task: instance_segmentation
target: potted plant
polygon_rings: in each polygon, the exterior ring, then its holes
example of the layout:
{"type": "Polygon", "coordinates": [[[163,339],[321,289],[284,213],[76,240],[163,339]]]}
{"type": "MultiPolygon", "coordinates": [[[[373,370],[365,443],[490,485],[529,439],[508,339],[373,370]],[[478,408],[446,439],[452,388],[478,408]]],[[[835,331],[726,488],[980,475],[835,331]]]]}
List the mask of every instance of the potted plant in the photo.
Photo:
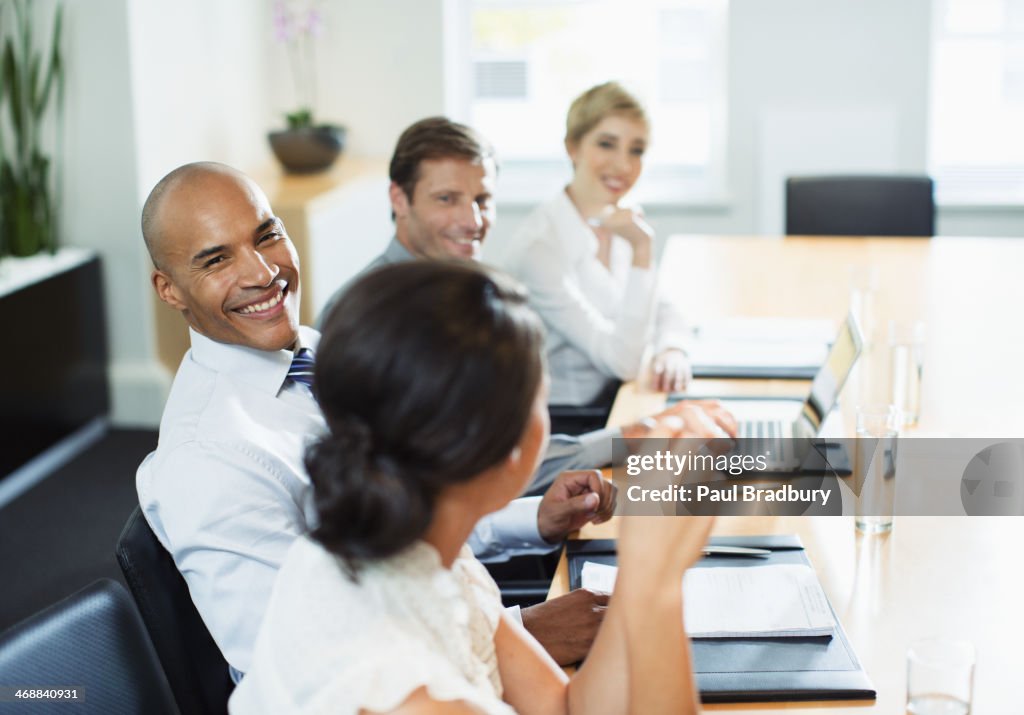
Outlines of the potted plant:
{"type": "Polygon", "coordinates": [[[64,78],[61,48],[62,6],[56,9],[49,47],[44,50],[35,47],[32,19],[33,8],[28,0],[0,0],[0,36],[2,43],[2,59],[0,63],[0,255],[29,256],[45,251],[55,253],[57,246],[57,219],[60,157],[52,158],[44,140],[50,133],[51,145],[56,146],[60,136],[64,78]]]}
{"type": "Polygon", "coordinates": [[[285,44],[295,87],[297,106],[295,110],[286,114],[287,129],[271,131],[268,136],[274,154],[287,171],[294,173],[314,173],[329,168],[343,149],[345,137],[345,127],[331,124],[317,124],[314,119],[315,93],[315,40],[322,33],[323,19],[317,0],[275,0],[273,9],[274,33],[277,40],[285,44]]]}

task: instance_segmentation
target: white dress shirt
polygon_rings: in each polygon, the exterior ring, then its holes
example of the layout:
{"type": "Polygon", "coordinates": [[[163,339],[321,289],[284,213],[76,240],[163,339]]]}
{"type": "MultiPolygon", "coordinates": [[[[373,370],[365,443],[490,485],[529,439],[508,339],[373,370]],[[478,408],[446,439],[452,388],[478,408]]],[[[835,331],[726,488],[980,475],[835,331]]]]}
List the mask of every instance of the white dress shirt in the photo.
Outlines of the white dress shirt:
{"type": "Polygon", "coordinates": [[[611,379],[629,380],[637,377],[648,344],[656,353],[668,347],[685,347],[682,322],[677,312],[668,305],[656,302],[656,265],[644,270],[632,266],[632,253],[627,240],[613,236],[608,268],[597,257],[597,239],[564,190],[534,210],[508,241],[485,246],[485,258],[520,279],[529,288],[531,304],[547,325],[547,353],[551,382],[549,403],[560,405],[587,405],[600,396],[611,379]]]}
{"type": "MultiPolygon", "coordinates": [[[[316,524],[311,485],[303,464],[304,448],[327,428],[311,392],[305,385],[285,380],[293,355],[290,350],[271,352],[218,343],[191,330],[192,347],[180,365],[162,418],[157,449],[145,458],[137,473],[137,489],[145,517],[187,581],[193,601],[226,660],[241,673],[248,669],[255,639],[276,574],[294,540],[316,524]]],[[[481,520],[469,543],[480,558],[500,559],[522,554],[547,552],[554,548],[541,539],[537,526],[538,497],[515,500],[507,508],[481,520]]],[[[316,351],[320,335],[314,329],[301,327],[300,345],[316,351]]]]}
{"type": "Polygon", "coordinates": [[[343,571],[339,560],[310,538],[300,538],[290,550],[276,582],[254,651],[252,666],[228,702],[231,715],[321,714],[354,715],[362,711],[391,712],[421,687],[438,701],[463,701],[488,715],[512,715],[512,709],[504,703],[494,640],[502,609],[498,587],[465,546],[450,570],[443,567],[436,549],[420,541],[394,557],[365,565],[354,582],[343,571]]]}

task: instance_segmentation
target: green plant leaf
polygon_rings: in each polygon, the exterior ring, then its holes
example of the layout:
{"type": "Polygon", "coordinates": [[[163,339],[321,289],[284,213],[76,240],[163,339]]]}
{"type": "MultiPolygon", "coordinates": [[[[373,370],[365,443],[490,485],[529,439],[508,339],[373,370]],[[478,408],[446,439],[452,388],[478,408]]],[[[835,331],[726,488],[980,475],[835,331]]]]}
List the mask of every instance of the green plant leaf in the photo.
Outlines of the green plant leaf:
{"type": "Polygon", "coordinates": [[[41,118],[46,108],[55,81],[59,82],[62,72],[62,57],[60,49],[61,45],[63,6],[58,6],[55,14],[54,25],[52,34],[50,58],[43,86],[34,108],[35,117],[41,118]]]}
{"type": "Polygon", "coordinates": [[[26,85],[26,97],[29,111],[33,119],[36,119],[36,115],[35,108],[38,102],[39,88],[39,78],[41,58],[38,54],[33,54],[30,59],[26,85]]]}
{"type": "Polygon", "coordinates": [[[313,123],[312,109],[304,107],[285,115],[287,123],[289,129],[296,129],[312,127],[313,123]]]}
{"type": "Polygon", "coordinates": [[[29,0],[0,0],[0,113],[0,133],[10,124],[11,131],[6,137],[0,134],[0,254],[30,255],[43,250],[55,251],[57,242],[60,158],[64,60],[61,50],[64,5],[59,1],[54,15],[50,43],[44,46],[33,44],[33,19],[39,11],[29,0]],[[50,125],[44,121],[53,104],[56,93],[56,122],[50,135],[50,125]],[[51,146],[56,146],[56,158],[48,154],[51,146]],[[12,7],[14,23],[9,22],[12,7]]]}
{"type": "Polygon", "coordinates": [[[8,93],[8,102],[11,121],[15,136],[15,146],[20,145],[23,134],[23,114],[21,110],[21,95],[18,68],[12,40],[8,38],[4,45],[3,60],[3,77],[8,93]]]}
{"type": "MultiPolygon", "coordinates": [[[[5,30],[5,22],[7,13],[6,3],[0,0],[0,38],[2,38],[6,35],[5,30]]],[[[7,94],[7,82],[0,69],[0,110],[2,110],[4,100],[7,94]]],[[[0,142],[0,150],[2,150],[2,142],[0,142]]]]}

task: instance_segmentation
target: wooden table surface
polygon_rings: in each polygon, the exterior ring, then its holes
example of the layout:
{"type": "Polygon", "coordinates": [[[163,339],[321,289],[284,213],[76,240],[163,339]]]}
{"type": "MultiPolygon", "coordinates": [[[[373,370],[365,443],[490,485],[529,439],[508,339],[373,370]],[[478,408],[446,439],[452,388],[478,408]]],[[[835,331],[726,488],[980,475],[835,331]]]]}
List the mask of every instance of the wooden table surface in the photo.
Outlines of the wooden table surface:
{"type": "MultiPolygon", "coordinates": [[[[921,420],[913,434],[922,436],[1024,437],[1024,379],[1017,373],[1024,365],[1024,321],[1017,314],[1024,305],[1024,283],[1016,277],[1024,265],[1024,240],[969,238],[891,239],[716,237],[671,238],[661,265],[662,284],[693,321],[730,316],[776,316],[840,320],[849,306],[851,281],[863,283],[867,270],[875,271],[868,349],[840,400],[846,426],[856,402],[875,401],[887,393],[886,323],[890,319],[921,319],[927,321],[921,420]]],[[[767,703],[705,706],[708,711],[840,713],[903,713],[905,704],[905,653],[915,639],[936,635],[969,639],[978,649],[973,714],[1000,715],[1024,712],[1024,699],[1017,677],[1024,672],[1024,560],[1017,551],[1024,543],[1024,517],[898,517],[889,536],[857,535],[851,517],[758,517],[723,517],[716,523],[715,534],[799,533],[824,588],[879,696],[876,702],[767,703]]],[[[806,394],[806,381],[700,380],[692,390],[708,394],[806,394]]],[[[658,410],[665,398],[625,385],[609,421],[617,425],[658,410]]],[[[581,530],[580,538],[611,538],[617,533],[617,519],[581,530]]],[[[551,589],[552,598],[568,590],[568,573],[563,557],[551,589]]]]}

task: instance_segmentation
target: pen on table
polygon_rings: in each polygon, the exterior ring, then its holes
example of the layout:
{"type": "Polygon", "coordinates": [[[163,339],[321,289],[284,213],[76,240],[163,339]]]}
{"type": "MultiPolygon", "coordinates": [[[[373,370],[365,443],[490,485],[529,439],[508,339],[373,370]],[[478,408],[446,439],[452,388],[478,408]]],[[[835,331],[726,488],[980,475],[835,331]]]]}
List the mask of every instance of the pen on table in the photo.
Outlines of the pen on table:
{"type": "Polygon", "coordinates": [[[770,556],[772,552],[770,550],[757,548],[736,546],[720,546],[708,545],[703,548],[702,552],[704,556],[726,556],[743,557],[766,558],[770,556]]]}

